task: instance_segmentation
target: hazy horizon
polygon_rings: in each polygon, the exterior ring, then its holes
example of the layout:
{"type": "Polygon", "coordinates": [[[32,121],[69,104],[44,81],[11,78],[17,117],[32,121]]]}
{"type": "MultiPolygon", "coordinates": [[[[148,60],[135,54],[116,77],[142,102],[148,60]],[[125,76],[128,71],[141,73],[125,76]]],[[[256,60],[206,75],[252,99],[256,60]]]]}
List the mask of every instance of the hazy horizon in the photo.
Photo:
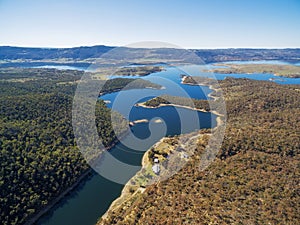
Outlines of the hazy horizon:
{"type": "MultiPolygon", "coordinates": [[[[109,45],[100,44],[97,44],[93,45],[82,45],[66,47],[56,47],[38,46],[25,46],[7,45],[0,45],[0,47],[7,47],[26,48],[31,48],[50,49],[69,49],[73,48],[90,47],[104,46],[109,47],[127,47],[129,46],[125,46],[109,45]]],[[[236,49],[254,49],[252,50],[259,49],[271,49],[269,50],[276,49],[300,49],[300,45],[299,47],[233,47],[207,48],[188,48],[186,49],[193,50],[209,50],[236,49]]],[[[167,47],[154,47],[157,48],[169,48],[167,47]]],[[[129,47],[129,48],[133,48],[135,47],[129,47]]],[[[139,48],[140,47],[136,47],[135,48],[139,48]]],[[[144,47],[147,48],[149,47],[144,47]]],[[[153,48],[152,46],[151,48],[153,48]]],[[[178,49],[180,49],[179,47],[178,49]]]]}

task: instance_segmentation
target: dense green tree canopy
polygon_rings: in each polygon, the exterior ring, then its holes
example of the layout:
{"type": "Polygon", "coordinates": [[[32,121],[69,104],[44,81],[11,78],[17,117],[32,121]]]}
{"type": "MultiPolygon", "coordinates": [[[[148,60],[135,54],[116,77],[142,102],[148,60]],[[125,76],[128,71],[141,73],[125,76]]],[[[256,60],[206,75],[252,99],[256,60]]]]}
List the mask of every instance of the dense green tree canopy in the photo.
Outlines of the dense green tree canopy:
{"type": "MultiPolygon", "coordinates": [[[[50,203],[64,191],[78,181],[80,177],[88,171],[89,167],[81,155],[75,144],[71,120],[73,96],[76,88],[76,83],[82,76],[83,72],[69,70],[63,71],[52,69],[9,69],[0,69],[0,161],[1,165],[0,172],[0,220],[2,225],[22,224],[50,203]]],[[[96,122],[98,133],[102,139],[104,145],[108,147],[117,140],[111,122],[111,110],[107,108],[103,101],[99,100],[96,105],[96,122]]],[[[113,91],[127,85],[135,79],[123,79],[109,80],[109,85],[105,87],[104,91],[113,91]]],[[[130,88],[141,88],[152,84],[149,82],[137,82],[137,85],[130,88]]],[[[120,123],[126,128],[127,122],[118,113],[120,123]]]]}

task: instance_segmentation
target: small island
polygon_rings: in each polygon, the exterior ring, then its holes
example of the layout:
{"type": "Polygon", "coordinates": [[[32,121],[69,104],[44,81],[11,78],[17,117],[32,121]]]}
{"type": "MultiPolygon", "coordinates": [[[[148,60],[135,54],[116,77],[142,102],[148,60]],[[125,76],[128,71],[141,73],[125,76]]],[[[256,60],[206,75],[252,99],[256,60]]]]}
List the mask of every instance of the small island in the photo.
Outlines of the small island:
{"type": "Polygon", "coordinates": [[[209,70],[205,70],[205,72],[209,72],[225,74],[241,74],[245,73],[250,74],[258,73],[269,74],[274,74],[275,76],[279,76],[291,78],[300,78],[300,68],[299,66],[291,65],[287,65],[267,64],[234,64],[218,63],[213,65],[217,66],[221,66],[226,68],[216,68],[209,70]]]}
{"type": "Polygon", "coordinates": [[[160,72],[164,70],[165,69],[161,66],[136,66],[134,67],[123,67],[117,70],[114,75],[125,76],[146,76],[152,73],[160,72]]]}
{"type": "Polygon", "coordinates": [[[145,119],[138,119],[140,120],[130,121],[129,124],[131,126],[133,126],[140,123],[149,123],[149,120],[145,119]]]}

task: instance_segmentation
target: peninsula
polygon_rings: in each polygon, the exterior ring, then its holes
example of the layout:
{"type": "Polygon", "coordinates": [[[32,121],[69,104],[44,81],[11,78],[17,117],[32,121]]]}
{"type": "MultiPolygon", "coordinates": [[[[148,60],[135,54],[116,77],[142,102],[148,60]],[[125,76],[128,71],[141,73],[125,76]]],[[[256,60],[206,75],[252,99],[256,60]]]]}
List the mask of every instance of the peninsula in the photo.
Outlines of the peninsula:
{"type": "Polygon", "coordinates": [[[173,96],[167,95],[163,95],[151,99],[147,101],[142,103],[136,104],[136,106],[148,108],[156,108],[164,106],[171,106],[182,107],[190,109],[195,110],[206,112],[210,111],[209,101],[208,100],[190,99],[183,97],[173,96]]]}

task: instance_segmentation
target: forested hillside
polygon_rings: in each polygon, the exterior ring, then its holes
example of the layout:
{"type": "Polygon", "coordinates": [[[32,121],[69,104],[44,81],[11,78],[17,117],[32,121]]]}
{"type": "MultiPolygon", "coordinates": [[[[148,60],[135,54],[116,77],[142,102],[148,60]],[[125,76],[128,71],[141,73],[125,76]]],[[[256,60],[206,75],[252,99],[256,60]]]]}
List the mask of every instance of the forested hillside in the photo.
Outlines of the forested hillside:
{"type": "MultiPolygon", "coordinates": [[[[75,144],[71,121],[73,96],[76,88],[76,82],[84,73],[70,70],[62,71],[51,69],[0,69],[0,175],[0,220],[2,225],[22,224],[50,203],[64,191],[78,181],[79,177],[87,171],[89,167],[81,155],[75,144]]],[[[107,108],[103,101],[99,101],[96,106],[96,124],[104,145],[108,148],[116,139],[111,123],[111,110],[107,108]]],[[[112,87],[121,88],[127,85],[135,79],[118,79],[110,81],[111,86],[103,89],[105,91],[113,91],[112,87]]],[[[138,83],[137,87],[132,84],[131,88],[140,88],[151,85],[151,82],[138,83]]],[[[125,129],[128,122],[118,114],[125,129]]]]}
{"type": "Polygon", "coordinates": [[[300,220],[300,185],[299,181],[300,173],[300,103],[299,86],[285,86],[269,82],[230,78],[220,82],[226,99],[228,118],[224,141],[217,157],[210,166],[203,171],[199,171],[199,157],[204,150],[209,136],[202,137],[199,141],[195,154],[186,166],[175,175],[167,180],[148,187],[143,193],[135,196],[133,204],[128,207],[119,207],[98,223],[101,224],[209,224],[298,224],[300,220]]]}
{"type": "Polygon", "coordinates": [[[0,59],[10,60],[19,59],[30,59],[34,60],[55,59],[77,59],[98,58],[104,53],[114,48],[107,46],[99,45],[101,46],[85,47],[63,48],[36,48],[5,46],[0,46],[0,59]]]}

